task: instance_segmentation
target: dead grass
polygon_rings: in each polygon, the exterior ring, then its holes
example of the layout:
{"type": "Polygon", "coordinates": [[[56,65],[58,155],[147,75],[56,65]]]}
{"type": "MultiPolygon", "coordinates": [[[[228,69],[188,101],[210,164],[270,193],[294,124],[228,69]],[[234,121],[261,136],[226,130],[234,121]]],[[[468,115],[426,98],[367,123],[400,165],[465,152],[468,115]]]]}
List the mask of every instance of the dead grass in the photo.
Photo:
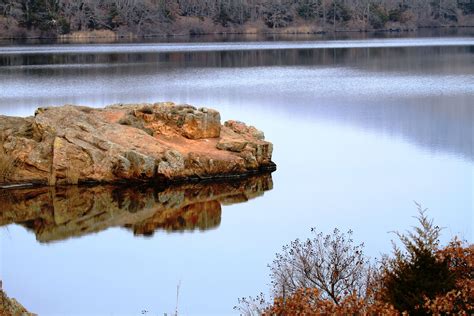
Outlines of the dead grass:
{"type": "Polygon", "coordinates": [[[92,38],[115,38],[117,37],[116,33],[110,30],[95,30],[93,31],[77,31],[70,34],[61,35],[61,38],[65,38],[82,39],[94,37],[92,38]]]}
{"type": "Polygon", "coordinates": [[[261,30],[261,29],[255,26],[247,26],[249,27],[244,27],[242,31],[245,34],[257,34],[262,31],[261,30]]]}
{"type": "Polygon", "coordinates": [[[111,43],[116,41],[120,36],[116,33],[110,30],[95,30],[93,31],[79,31],[68,34],[60,35],[58,38],[59,42],[71,43],[75,43],[79,44],[84,43],[111,43]]]}
{"type": "Polygon", "coordinates": [[[287,34],[311,34],[317,32],[317,31],[314,27],[307,25],[302,25],[300,26],[293,26],[287,27],[282,30],[282,33],[287,34]]]}

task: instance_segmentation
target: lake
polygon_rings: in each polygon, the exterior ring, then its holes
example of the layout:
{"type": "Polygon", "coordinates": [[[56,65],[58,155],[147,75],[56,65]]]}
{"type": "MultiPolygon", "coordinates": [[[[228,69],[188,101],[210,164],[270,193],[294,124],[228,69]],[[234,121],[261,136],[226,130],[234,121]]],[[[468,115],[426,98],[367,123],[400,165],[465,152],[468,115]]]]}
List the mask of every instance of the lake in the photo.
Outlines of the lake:
{"type": "Polygon", "coordinates": [[[58,192],[45,188],[1,196],[4,226],[0,228],[0,275],[5,291],[33,312],[44,315],[161,315],[179,310],[182,315],[225,315],[235,313],[232,309],[239,297],[269,292],[268,265],[283,245],[297,238],[311,237],[310,228],[329,233],[336,227],[344,231],[353,229],[355,242],[365,242],[365,252],[374,259],[391,251],[392,230],[404,231],[417,223],[415,201],[429,209],[428,213],[443,230],[442,242],[446,242],[456,235],[473,243],[474,151],[474,37],[468,36],[446,37],[357,39],[329,41],[305,37],[296,40],[274,39],[267,41],[168,43],[73,44],[11,45],[0,47],[0,115],[31,116],[37,107],[70,103],[98,107],[114,103],[129,103],[170,101],[214,108],[221,112],[222,120],[236,119],[258,127],[274,145],[273,161],[279,166],[277,172],[237,183],[204,184],[167,188],[71,188],[58,192]],[[21,213],[22,220],[6,220],[21,213]],[[95,206],[82,209],[84,203],[95,206]]]}

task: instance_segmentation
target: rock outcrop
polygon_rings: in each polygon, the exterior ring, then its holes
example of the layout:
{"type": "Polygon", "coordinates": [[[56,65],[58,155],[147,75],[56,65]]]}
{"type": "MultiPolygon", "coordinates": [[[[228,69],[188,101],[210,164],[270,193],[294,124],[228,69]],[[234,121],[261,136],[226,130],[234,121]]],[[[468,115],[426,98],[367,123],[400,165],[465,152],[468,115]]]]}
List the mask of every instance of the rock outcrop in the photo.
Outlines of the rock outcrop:
{"type": "Polygon", "coordinates": [[[266,173],[229,181],[220,181],[214,182],[204,181],[193,183],[179,184],[161,187],[144,185],[140,186],[115,186],[111,185],[91,186],[47,186],[31,188],[0,190],[0,227],[14,223],[22,225],[33,231],[38,241],[45,243],[95,233],[111,227],[124,227],[132,231],[135,235],[148,236],[160,229],[168,232],[211,229],[220,226],[222,205],[241,203],[263,195],[265,191],[271,190],[273,186],[271,174],[266,173]]]}
{"type": "Polygon", "coordinates": [[[264,134],[255,128],[236,121],[229,121],[221,125],[219,113],[215,110],[171,103],[154,103],[156,104],[114,105],[101,109],[69,105],[59,107],[39,108],[33,117],[21,118],[0,116],[0,183],[22,183],[29,182],[51,185],[72,184],[90,182],[145,181],[173,181],[238,176],[249,174],[264,170],[275,170],[275,164],[271,161],[272,144],[264,140],[264,134]]]}
{"type": "Polygon", "coordinates": [[[32,316],[37,315],[27,311],[18,301],[13,298],[9,298],[2,289],[2,285],[0,280],[0,315],[5,316],[32,316]]]}

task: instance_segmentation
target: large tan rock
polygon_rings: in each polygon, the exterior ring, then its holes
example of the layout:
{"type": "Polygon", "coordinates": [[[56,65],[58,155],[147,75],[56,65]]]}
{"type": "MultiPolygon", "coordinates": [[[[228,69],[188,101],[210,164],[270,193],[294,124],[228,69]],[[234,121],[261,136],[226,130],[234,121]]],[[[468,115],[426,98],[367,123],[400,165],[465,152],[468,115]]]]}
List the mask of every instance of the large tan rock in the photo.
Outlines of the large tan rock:
{"type": "Polygon", "coordinates": [[[221,123],[220,122],[220,114],[216,110],[204,108],[198,109],[190,105],[175,105],[172,103],[163,103],[153,106],[145,106],[137,109],[133,106],[125,106],[133,110],[134,116],[145,121],[151,130],[154,130],[151,123],[156,122],[161,122],[166,126],[172,127],[183,136],[190,139],[216,138],[220,136],[221,123]]]}
{"type": "Polygon", "coordinates": [[[221,126],[219,113],[214,110],[170,103],[156,103],[154,104],[114,105],[101,109],[69,105],[59,107],[39,108],[34,117],[20,118],[0,116],[0,183],[33,182],[51,185],[74,184],[86,182],[148,181],[153,180],[164,181],[183,180],[191,178],[208,178],[249,174],[264,170],[272,170],[276,167],[271,160],[272,144],[264,140],[263,133],[252,127],[240,122],[230,121],[221,126]]]}

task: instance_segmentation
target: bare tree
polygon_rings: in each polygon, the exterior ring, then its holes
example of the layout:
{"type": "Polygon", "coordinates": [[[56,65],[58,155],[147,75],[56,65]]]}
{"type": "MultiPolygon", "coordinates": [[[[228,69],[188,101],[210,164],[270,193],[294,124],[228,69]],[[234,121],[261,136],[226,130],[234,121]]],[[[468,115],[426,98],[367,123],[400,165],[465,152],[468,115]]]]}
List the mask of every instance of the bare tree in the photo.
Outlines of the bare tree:
{"type": "Polygon", "coordinates": [[[277,28],[300,24],[302,18],[307,25],[319,24],[324,31],[351,28],[361,29],[365,26],[366,30],[386,28],[386,22],[397,23],[401,27],[407,26],[412,27],[420,26],[455,25],[469,21],[474,13],[473,7],[465,1],[443,0],[272,0],[33,0],[0,0],[0,33],[8,35],[19,34],[47,35],[66,34],[71,32],[107,29],[118,32],[130,32],[139,35],[150,35],[171,29],[170,24],[175,23],[183,27],[179,17],[196,17],[202,20],[207,19],[213,22],[217,31],[223,27],[235,27],[250,22],[263,22],[270,28],[277,28]]]}
{"type": "MultiPolygon", "coordinates": [[[[271,270],[272,285],[276,296],[285,297],[292,294],[299,288],[316,288],[322,293],[322,297],[329,299],[338,304],[342,298],[350,293],[359,293],[365,295],[369,265],[368,260],[363,253],[363,244],[354,245],[351,237],[353,232],[348,230],[347,234],[342,233],[336,228],[332,234],[324,235],[320,232],[313,238],[302,242],[298,239],[283,247],[283,251],[277,254],[276,258],[270,266],[271,270]]],[[[312,232],[316,232],[313,227],[312,232]]]]}
{"type": "Polygon", "coordinates": [[[277,28],[287,26],[293,19],[291,3],[287,1],[283,1],[266,1],[264,5],[264,20],[267,25],[272,28],[277,28]]]}

